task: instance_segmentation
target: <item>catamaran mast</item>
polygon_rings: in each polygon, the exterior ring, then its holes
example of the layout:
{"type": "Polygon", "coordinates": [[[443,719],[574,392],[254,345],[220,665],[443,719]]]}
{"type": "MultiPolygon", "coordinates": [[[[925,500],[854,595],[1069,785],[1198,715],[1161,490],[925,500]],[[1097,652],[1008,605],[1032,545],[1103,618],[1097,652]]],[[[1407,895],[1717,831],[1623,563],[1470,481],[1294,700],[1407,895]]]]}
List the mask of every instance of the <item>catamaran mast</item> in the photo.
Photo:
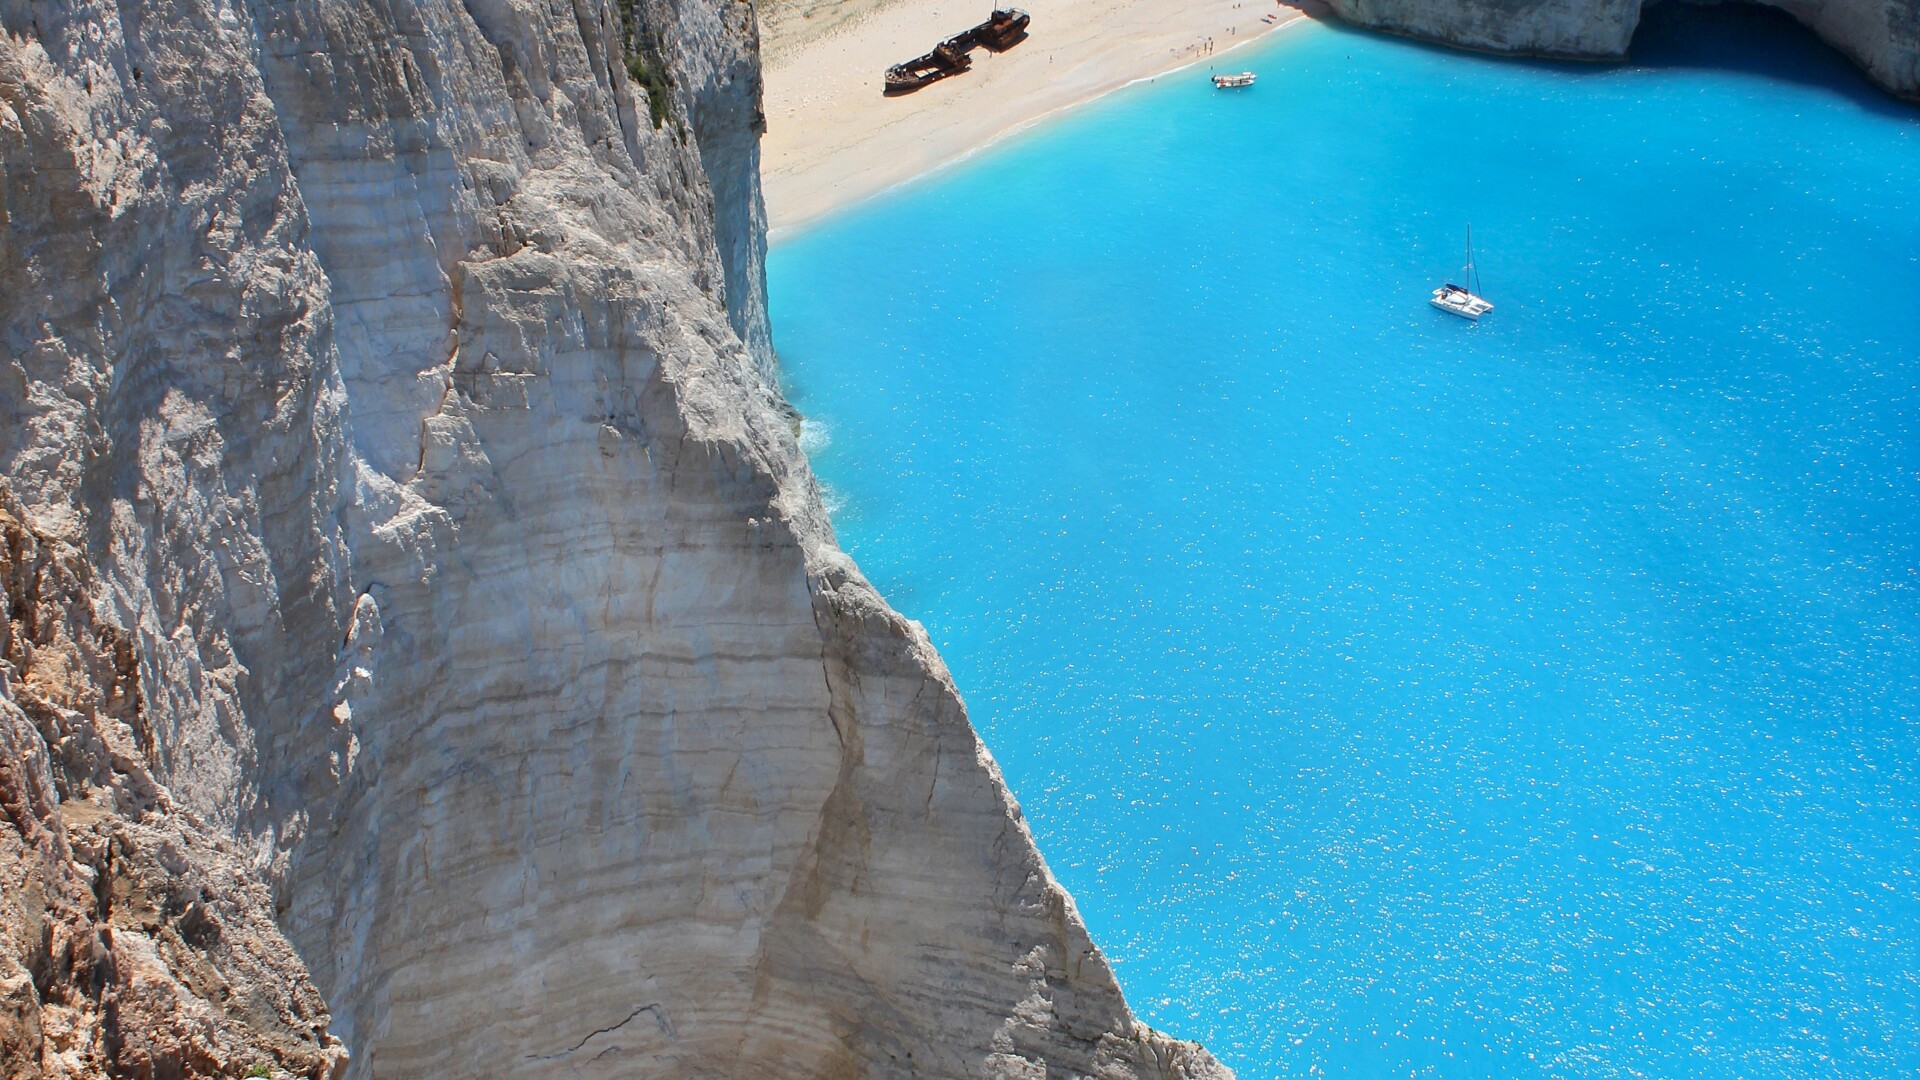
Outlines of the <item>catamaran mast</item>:
{"type": "Polygon", "coordinates": [[[1477,280],[1477,272],[1474,267],[1473,261],[1471,237],[1471,227],[1470,222],[1467,226],[1466,263],[1464,273],[1466,288],[1475,295],[1479,294],[1480,286],[1477,280]]]}

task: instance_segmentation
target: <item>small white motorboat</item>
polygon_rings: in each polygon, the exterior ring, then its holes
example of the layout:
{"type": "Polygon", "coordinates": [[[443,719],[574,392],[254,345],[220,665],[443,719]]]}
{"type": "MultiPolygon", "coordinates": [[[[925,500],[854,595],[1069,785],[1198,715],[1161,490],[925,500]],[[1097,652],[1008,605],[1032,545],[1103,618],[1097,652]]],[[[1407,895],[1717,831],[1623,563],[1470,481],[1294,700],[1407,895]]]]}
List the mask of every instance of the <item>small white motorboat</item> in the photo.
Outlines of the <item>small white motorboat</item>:
{"type": "Polygon", "coordinates": [[[1252,85],[1256,78],[1255,72],[1248,71],[1239,73],[1217,74],[1212,76],[1212,81],[1215,86],[1222,89],[1247,87],[1252,85]]]}
{"type": "Polygon", "coordinates": [[[1477,294],[1480,285],[1473,261],[1471,242],[1471,228],[1469,224],[1467,236],[1466,262],[1461,279],[1468,284],[1460,285],[1448,282],[1433,290],[1430,303],[1433,307],[1473,321],[1494,310],[1494,304],[1477,294]]]}

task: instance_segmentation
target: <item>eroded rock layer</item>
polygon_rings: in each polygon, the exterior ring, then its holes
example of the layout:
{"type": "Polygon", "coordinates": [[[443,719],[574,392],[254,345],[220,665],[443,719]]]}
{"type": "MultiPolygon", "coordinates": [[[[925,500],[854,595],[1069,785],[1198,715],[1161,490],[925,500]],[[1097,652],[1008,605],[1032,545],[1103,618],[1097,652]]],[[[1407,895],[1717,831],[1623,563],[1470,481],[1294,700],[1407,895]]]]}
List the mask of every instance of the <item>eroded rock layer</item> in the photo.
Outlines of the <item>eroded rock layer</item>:
{"type": "Polygon", "coordinates": [[[3,900],[29,930],[0,941],[0,1047],[54,1074],[202,1075],[252,1064],[312,1076],[983,1076],[1197,1077],[1226,1075],[1203,1051],[1139,1026],[1069,900],[1052,879],[926,636],[887,607],[838,551],[770,371],[757,169],[758,60],[752,7],[729,0],[0,0],[0,474],[9,486],[8,533],[68,569],[59,603],[86,613],[75,660],[6,658],[3,900]],[[70,698],[29,690],[58,666],[70,698]]]}
{"type": "Polygon", "coordinates": [[[231,839],[173,803],[152,775],[148,754],[151,741],[133,641],[95,607],[89,568],[77,551],[26,526],[4,486],[0,490],[0,816],[0,1076],[42,1077],[235,1075],[259,1068],[317,1078],[337,1075],[346,1053],[328,1033],[328,1012],[305,970],[274,924],[270,894],[231,839]]]}
{"type": "MultiPolygon", "coordinates": [[[[1351,22],[1438,42],[1522,55],[1577,59],[1616,60],[1625,58],[1643,6],[1643,0],[1327,0],[1334,11],[1351,22]]],[[[1786,12],[1854,60],[1872,78],[1891,93],[1920,99],[1920,0],[1750,0],[1786,12]]]]}

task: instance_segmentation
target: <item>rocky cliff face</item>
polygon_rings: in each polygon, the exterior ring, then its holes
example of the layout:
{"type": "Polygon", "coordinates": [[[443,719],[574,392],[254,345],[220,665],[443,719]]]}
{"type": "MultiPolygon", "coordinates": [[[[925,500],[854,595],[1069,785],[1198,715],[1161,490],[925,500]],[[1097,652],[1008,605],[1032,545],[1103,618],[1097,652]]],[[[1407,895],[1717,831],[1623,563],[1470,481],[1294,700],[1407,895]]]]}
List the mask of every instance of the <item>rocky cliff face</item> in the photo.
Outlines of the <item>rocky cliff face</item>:
{"type": "MultiPolygon", "coordinates": [[[[1642,0],[1328,0],[1333,10],[1348,21],[1434,41],[1515,54],[1580,59],[1615,60],[1625,57],[1643,6],[1642,0]]],[[[1920,0],[1753,0],[1788,13],[1850,57],[1879,84],[1896,95],[1920,99],[1920,0]]]]}
{"type": "Polygon", "coordinates": [[[1328,0],[1332,9],[1347,21],[1424,39],[1474,48],[1536,56],[1593,59],[1623,59],[1639,17],[1641,0],[1328,0]]]}
{"type": "Polygon", "coordinates": [[[133,638],[99,611],[90,567],[75,548],[27,527],[5,487],[0,489],[0,828],[0,1074],[12,1077],[229,1075],[262,1067],[309,1076],[336,1076],[346,1053],[328,1033],[328,1012],[305,970],[274,924],[270,894],[232,839],[173,802],[150,767],[153,740],[133,638]]]}
{"type": "Polygon", "coordinates": [[[0,1054],[9,1075],[230,1075],[255,1064],[302,1076],[1225,1076],[1204,1052],[1141,1027],[1043,860],[924,633],[887,608],[837,548],[769,371],[757,171],[758,78],[752,7],[718,0],[0,0],[0,434],[9,630],[0,664],[0,1054]]]}

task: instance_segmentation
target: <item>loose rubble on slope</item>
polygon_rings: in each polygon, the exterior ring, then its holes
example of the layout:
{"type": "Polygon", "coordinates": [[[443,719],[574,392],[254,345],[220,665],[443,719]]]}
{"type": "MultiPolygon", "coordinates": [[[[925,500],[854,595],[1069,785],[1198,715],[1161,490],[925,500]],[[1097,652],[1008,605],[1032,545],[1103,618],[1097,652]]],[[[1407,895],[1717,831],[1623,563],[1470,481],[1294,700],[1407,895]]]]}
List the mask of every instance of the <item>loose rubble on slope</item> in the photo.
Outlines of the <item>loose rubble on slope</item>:
{"type": "Polygon", "coordinates": [[[231,842],[189,811],[177,809],[151,775],[144,746],[153,738],[143,718],[134,642],[93,607],[88,567],[75,551],[28,528],[4,486],[0,490],[0,814],[0,1074],[12,1077],[238,1075],[252,1068],[316,1078],[338,1076],[347,1062],[319,993],[274,924],[270,894],[231,842]]]}

